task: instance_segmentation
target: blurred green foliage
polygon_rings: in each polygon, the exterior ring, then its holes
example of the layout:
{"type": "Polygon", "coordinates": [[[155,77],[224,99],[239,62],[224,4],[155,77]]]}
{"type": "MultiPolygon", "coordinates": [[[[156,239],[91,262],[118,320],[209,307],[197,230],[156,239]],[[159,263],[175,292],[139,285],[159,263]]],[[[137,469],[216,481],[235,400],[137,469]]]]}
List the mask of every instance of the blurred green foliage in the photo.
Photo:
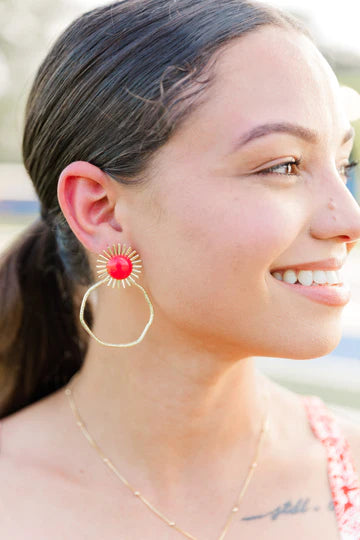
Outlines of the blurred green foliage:
{"type": "Polygon", "coordinates": [[[0,0],[0,148],[0,161],[16,162],[21,160],[21,143],[24,109],[27,96],[37,68],[54,39],[77,13],[84,11],[75,0],[58,0],[54,3],[47,0],[0,0]]]}

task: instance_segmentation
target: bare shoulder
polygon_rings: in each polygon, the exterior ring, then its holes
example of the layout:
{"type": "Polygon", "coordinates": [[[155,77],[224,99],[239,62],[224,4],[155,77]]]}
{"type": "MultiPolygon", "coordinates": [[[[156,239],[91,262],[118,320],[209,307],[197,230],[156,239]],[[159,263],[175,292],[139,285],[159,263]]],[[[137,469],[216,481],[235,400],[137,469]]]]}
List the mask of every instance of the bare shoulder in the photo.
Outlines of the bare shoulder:
{"type": "Polygon", "coordinates": [[[71,424],[66,422],[68,412],[64,406],[62,395],[63,390],[59,390],[5,417],[0,420],[0,496],[5,488],[7,494],[13,493],[15,497],[17,491],[26,492],[32,490],[34,483],[39,483],[40,478],[44,482],[56,478],[65,478],[70,476],[72,451],[66,452],[67,445],[63,443],[72,437],[71,424]]]}
{"type": "Polygon", "coordinates": [[[28,489],[31,494],[34,484],[40,486],[46,484],[48,491],[55,492],[54,484],[59,491],[59,484],[70,486],[76,490],[79,486],[86,490],[91,481],[103,472],[103,463],[99,460],[94,460],[93,450],[84,437],[79,436],[79,430],[74,421],[72,413],[64,395],[64,387],[30,405],[0,420],[0,496],[2,489],[2,481],[11,482],[12,490],[16,488],[23,490],[28,489]]]}
{"type": "Polygon", "coordinates": [[[330,409],[331,410],[338,424],[349,444],[355,467],[360,477],[360,412],[355,412],[344,410],[335,407],[330,409]]]}
{"type": "Polygon", "coordinates": [[[53,425],[59,427],[59,392],[57,391],[1,419],[0,424],[0,456],[4,459],[9,459],[25,461],[27,455],[29,455],[33,448],[38,453],[39,449],[49,442],[49,437],[51,434],[50,427],[53,425]]]}
{"type": "Polygon", "coordinates": [[[71,529],[73,538],[102,538],[104,525],[113,517],[112,534],[114,539],[119,526],[118,508],[113,512],[112,504],[118,491],[118,483],[112,491],[107,487],[114,484],[113,476],[109,473],[102,482],[97,483],[97,478],[104,479],[104,468],[101,460],[94,459],[93,450],[84,438],[79,436],[79,431],[71,416],[71,411],[60,391],[57,397],[53,394],[0,420],[0,509],[1,539],[22,540],[29,537],[43,540],[51,538],[55,540],[67,538],[71,529]],[[89,515],[104,516],[98,523],[89,522],[89,515]],[[106,514],[107,509],[115,515],[106,514]]]}
{"type": "Polygon", "coordinates": [[[24,534],[17,516],[21,515],[25,517],[27,510],[25,506],[25,501],[30,501],[39,482],[40,476],[41,448],[47,445],[44,439],[49,430],[40,428],[46,424],[48,406],[42,404],[47,400],[42,400],[0,419],[0,511],[1,529],[4,537],[18,539],[24,534]]]}
{"type": "MultiPolygon", "coordinates": [[[[5,417],[0,420],[0,515],[1,531],[5,538],[17,540],[28,537],[24,526],[30,527],[34,531],[39,531],[35,538],[45,538],[45,533],[41,532],[45,527],[43,515],[54,510],[58,516],[63,516],[62,501],[70,501],[70,496],[80,499],[81,486],[77,480],[80,475],[75,475],[71,460],[72,450],[68,451],[65,443],[69,429],[64,419],[61,395],[56,392],[5,417]],[[39,512],[39,508],[43,508],[43,513],[39,512]],[[20,514],[22,519],[17,519],[20,514]]],[[[52,524],[50,518],[48,525],[51,530],[52,524]]],[[[75,503],[71,501],[69,508],[75,503]]],[[[47,538],[53,537],[50,533],[47,538]]]]}

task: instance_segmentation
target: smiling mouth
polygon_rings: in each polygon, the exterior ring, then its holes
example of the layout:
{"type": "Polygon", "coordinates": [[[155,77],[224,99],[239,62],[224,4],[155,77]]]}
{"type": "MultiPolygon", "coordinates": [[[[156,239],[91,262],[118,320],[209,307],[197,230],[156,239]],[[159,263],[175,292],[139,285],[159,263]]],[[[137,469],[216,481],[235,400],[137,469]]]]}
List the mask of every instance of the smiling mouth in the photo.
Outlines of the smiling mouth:
{"type": "Polygon", "coordinates": [[[270,273],[274,280],[278,282],[279,286],[282,287],[290,293],[291,291],[319,304],[342,307],[348,303],[351,297],[351,291],[348,285],[342,282],[330,284],[328,283],[319,284],[314,282],[308,285],[304,285],[296,281],[295,283],[289,283],[283,280],[279,280],[271,273],[270,273]]]}
{"type": "Polygon", "coordinates": [[[298,270],[289,269],[282,271],[275,271],[270,273],[276,280],[284,282],[290,285],[295,285],[307,287],[326,287],[343,285],[343,278],[340,270],[298,270]]]}

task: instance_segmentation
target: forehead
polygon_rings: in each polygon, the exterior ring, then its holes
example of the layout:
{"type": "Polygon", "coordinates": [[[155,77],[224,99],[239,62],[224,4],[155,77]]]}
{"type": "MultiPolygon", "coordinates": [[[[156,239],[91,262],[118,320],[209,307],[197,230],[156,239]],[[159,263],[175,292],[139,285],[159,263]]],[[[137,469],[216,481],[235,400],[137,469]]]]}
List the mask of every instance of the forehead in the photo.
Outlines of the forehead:
{"type": "Polygon", "coordinates": [[[335,75],[328,63],[310,39],[298,32],[271,26],[267,26],[229,44],[219,56],[216,66],[216,91],[228,84],[232,87],[232,92],[242,92],[242,98],[246,97],[246,91],[251,90],[249,97],[258,97],[276,102],[276,98],[283,100],[287,97],[299,98],[310,93],[325,95],[331,99],[337,91],[339,85],[335,75]]]}
{"type": "Polygon", "coordinates": [[[347,129],[349,124],[345,115],[338,81],[330,66],[309,38],[295,31],[270,26],[261,29],[228,44],[217,57],[212,85],[206,90],[206,98],[192,116],[191,126],[193,130],[197,124],[203,136],[202,124],[224,137],[232,130],[234,136],[255,125],[270,122],[287,121],[307,126],[328,136],[347,129]]]}

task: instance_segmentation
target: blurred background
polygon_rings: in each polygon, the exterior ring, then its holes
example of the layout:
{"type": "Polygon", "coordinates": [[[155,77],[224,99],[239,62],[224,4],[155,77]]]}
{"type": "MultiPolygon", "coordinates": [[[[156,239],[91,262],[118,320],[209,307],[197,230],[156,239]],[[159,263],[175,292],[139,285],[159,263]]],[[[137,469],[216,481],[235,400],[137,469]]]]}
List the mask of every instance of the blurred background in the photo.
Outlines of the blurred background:
{"type": "MultiPolygon", "coordinates": [[[[21,142],[25,101],[37,68],[57,35],[80,13],[109,2],[100,0],[59,0],[52,2],[45,0],[0,0],[0,230],[0,253],[31,222],[37,217],[39,206],[31,184],[21,163],[21,142]]],[[[300,393],[319,395],[330,405],[360,422],[360,241],[350,255],[343,272],[352,289],[352,299],[342,312],[343,336],[339,345],[330,355],[306,361],[257,357],[258,367],[279,383],[300,393]]],[[[360,159],[360,0],[344,0],[340,3],[331,3],[326,0],[274,0],[268,3],[282,7],[290,11],[306,23],[319,47],[335,71],[346,95],[349,117],[357,133],[352,159],[360,159]]],[[[359,204],[360,202],[360,167],[357,167],[347,186],[359,204]]]]}

